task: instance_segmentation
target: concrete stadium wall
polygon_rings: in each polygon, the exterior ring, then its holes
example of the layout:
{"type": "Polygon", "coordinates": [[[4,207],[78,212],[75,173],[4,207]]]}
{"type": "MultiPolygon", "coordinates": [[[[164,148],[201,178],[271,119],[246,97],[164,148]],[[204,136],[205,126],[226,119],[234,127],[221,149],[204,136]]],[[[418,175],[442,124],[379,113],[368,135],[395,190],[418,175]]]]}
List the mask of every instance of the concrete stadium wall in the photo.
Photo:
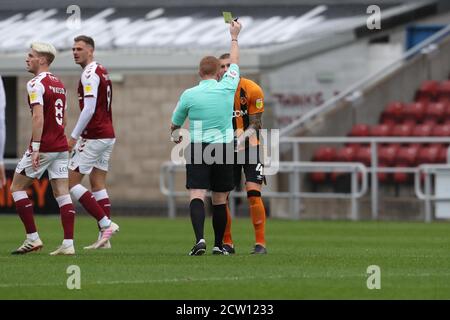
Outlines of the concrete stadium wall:
{"type": "MultiPolygon", "coordinates": [[[[170,154],[173,144],[170,140],[170,130],[171,116],[180,95],[187,88],[197,85],[199,80],[196,74],[186,75],[150,74],[148,75],[124,75],[122,81],[113,83],[113,119],[117,140],[110,164],[110,172],[108,178],[108,190],[111,198],[114,203],[121,206],[141,206],[145,209],[160,203],[163,208],[165,197],[160,193],[159,184],[160,167],[163,162],[170,160],[170,154]]],[[[17,154],[21,156],[29,142],[31,135],[31,119],[30,112],[27,102],[26,83],[31,77],[21,75],[18,79],[18,137],[17,154]]],[[[66,135],[70,134],[75,125],[79,115],[77,91],[79,76],[61,76],[63,82],[68,90],[68,124],[66,130],[66,135]]],[[[178,190],[184,190],[185,177],[181,174],[177,182],[178,190]]],[[[257,75],[245,75],[251,78],[257,80],[257,75]]],[[[88,178],[83,181],[88,186],[88,178]]]]}

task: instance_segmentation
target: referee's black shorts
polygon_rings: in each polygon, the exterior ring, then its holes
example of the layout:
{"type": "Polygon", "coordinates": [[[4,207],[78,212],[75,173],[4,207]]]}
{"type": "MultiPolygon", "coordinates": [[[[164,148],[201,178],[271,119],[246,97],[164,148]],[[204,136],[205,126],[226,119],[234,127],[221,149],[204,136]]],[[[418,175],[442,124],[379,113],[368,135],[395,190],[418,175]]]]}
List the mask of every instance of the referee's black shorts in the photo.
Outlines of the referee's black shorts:
{"type": "Polygon", "coordinates": [[[187,149],[186,156],[187,163],[186,168],[187,175],[186,184],[186,189],[205,189],[217,192],[228,192],[234,189],[234,176],[233,172],[234,166],[234,143],[225,144],[191,143],[187,149]]]}

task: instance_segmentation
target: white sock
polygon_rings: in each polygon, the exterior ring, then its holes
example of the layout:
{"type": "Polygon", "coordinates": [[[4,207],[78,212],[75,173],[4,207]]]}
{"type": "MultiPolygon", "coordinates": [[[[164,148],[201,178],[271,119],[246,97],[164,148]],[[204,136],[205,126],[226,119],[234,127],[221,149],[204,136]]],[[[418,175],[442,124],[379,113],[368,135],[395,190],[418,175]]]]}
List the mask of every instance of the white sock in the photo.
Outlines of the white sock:
{"type": "Polygon", "coordinates": [[[107,189],[102,189],[102,190],[94,192],[91,193],[94,195],[94,196],[96,200],[97,201],[108,198],[108,194],[106,190],[107,189]]]}
{"type": "Polygon", "coordinates": [[[99,241],[102,237],[102,233],[103,232],[99,231],[98,238],[99,241]]]}
{"type": "Polygon", "coordinates": [[[105,215],[100,221],[98,221],[99,226],[102,228],[106,228],[110,226],[111,222],[110,218],[109,220],[105,215]]]}
{"type": "Polygon", "coordinates": [[[31,240],[32,241],[37,241],[35,240],[39,239],[39,237],[38,232],[34,232],[34,233],[27,234],[27,239],[31,240]]]}
{"type": "Polygon", "coordinates": [[[66,247],[73,246],[73,239],[64,239],[62,243],[63,246],[66,247]]]}
{"type": "Polygon", "coordinates": [[[205,239],[200,239],[198,243],[205,243],[206,242],[205,239]]]}

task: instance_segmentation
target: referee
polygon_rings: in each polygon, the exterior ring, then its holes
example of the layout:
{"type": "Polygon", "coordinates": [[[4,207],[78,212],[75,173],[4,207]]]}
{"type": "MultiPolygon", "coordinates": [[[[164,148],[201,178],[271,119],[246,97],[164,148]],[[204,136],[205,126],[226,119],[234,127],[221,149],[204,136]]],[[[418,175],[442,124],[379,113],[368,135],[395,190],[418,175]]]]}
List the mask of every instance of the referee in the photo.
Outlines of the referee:
{"type": "Polygon", "coordinates": [[[240,78],[240,73],[238,65],[239,59],[238,35],[241,29],[241,24],[233,20],[230,24],[231,45],[230,56],[230,67],[223,77],[222,81],[218,82],[220,78],[220,62],[216,57],[206,56],[200,62],[199,68],[200,84],[184,91],[180,98],[172,117],[172,140],[176,143],[180,143],[183,137],[178,135],[176,130],[180,128],[188,117],[190,125],[190,153],[187,157],[187,179],[186,186],[190,193],[190,215],[196,239],[196,242],[188,255],[203,255],[206,250],[206,243],[204,237],[204,230],[205,212],[204,201],[208,190],[212,190],[213,216],[212,220],[215,237],[215,243],[211,253],[221,255],[228,255],[227,251],[223,250],[222,243],[227,221],[226,206],[227,196],[234,186],[233,181],[233,153],[231,163],[226,161],[226,153],[233,152],[233,144],[234,138],[232,120],[234,97],[240,78]],[[210,155],[213,160],[205,158],[210,155]]]}

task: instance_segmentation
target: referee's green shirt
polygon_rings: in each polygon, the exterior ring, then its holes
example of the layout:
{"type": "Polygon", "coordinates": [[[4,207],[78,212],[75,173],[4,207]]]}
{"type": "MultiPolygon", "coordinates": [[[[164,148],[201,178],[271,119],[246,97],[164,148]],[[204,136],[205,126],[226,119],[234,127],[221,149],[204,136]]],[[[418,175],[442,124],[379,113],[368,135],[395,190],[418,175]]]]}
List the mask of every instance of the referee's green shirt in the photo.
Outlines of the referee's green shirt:
{"type": "Polygon", "coordinates": [[[233,139],[233,130],[232,119],[234,107],[234,97],[240,78],[239,66],[232,63],[220,82],[213,79],[200,81],[199,85],[184,91],[180,98],[172,117],[172,123],[178,126],[182,126],[186,118],[189,117],[190,127],[191,142],[197,143],[201,142],[210,143],[230,143],[233,139]]]}

